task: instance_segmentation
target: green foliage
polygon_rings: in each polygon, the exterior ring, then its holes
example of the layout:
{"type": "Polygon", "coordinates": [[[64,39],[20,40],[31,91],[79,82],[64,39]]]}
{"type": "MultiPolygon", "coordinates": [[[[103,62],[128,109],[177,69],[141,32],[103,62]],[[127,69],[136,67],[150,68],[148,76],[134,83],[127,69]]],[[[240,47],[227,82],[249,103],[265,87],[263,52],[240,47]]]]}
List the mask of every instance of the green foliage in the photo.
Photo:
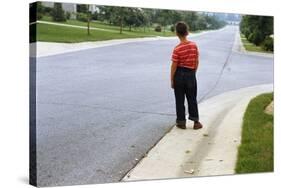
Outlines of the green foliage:
{"type": "Polygon", "coordinates": [[[205,16],[201,15],[200,15],[196,21],[195,23],[196,25],[196,30],[203,30],[208,28],[208,24],[205,16]]]}
{"type": "Polygon", "coordinates": [[[95,13],[91,14],[91,20],[98,20],[99,19],[99,15],[98,12],[93,12],[95,13]]]}
{"type": "Polygon", "coordinates": [[[38,20],[42,19],[43,15],[44,11],[43,13],[44,9],[44,8],[41,2],[37,2],[37,10],[36,14],[37,20],[38,20]]]}
{"type": "Polygon", "coordinates": [[[70,12],[66,12],[66,18],[68,21],[71,17],[71,13],[70,12]]]}
{"type": "Polygon", "coordinates": [[[125,26],[129,26],[129,27],[131,31],[131,27],[139,27],[145,24],[144,16],[143,12],[139,9],[135,8],[128,8],[127,11],[129,16],[124,16],[124,24],[125,26]]]}
{"type": "Polygon", "coordinates": [[[175,26],[173,24],[170,28],[171,32],[175,32],[175,26]]]}
{"type": "Polygon", "coordinates": [[[161,26],[159,25],[157,25],[154,30],[157,32],[161,32],[162,30],[161,26]]]}
{"type": "Polygon", "coordinates": [[[43,7],[43,11],[44,15],[49,16],[53,15],[52,14],[52,12],[53,8],[49,7],[43,7]]]}
{"type": "Polygon", "coordinates": [[[189,26],[189,30],[191,31],[195,31],[198,30],[196,20],[198,20],[198,16],[199,17],[197,13],[195,12],[185,12],[187,13],[183,13],[182,20],[186,22],[189,26]]]}
{"type": "Polygon", "coordinates": [[[39,12],[43,13],[42,14],[42,18],[44,16],[51,16],[52,14],[53,8],[49,7],[47,7],[43,6],[41,2],[36,2],[38,3],[40,7],[38,11],[39,12]]]}
{"type": "Polygon", "coordinates": [[[226,22],[223,21],[218,19],[216,16],[207,16],[206,14],[205,19],[207,23],[207,29],[217,29],[222,27],[226,25],[226,22]]]}
{"type": "Polygon", "coordinates": [[[86,13],[77,13],[76,15],[76,19],[83,22],[88,22],[88,17],[86,13]]]}
{"type": "Polygon", "coordinates": [[[62,4],[60,3],[54,3],[54,7],[52,11],[52,17],[53,21],[62,22],[66,21],[66,18],[64,10],[62,8],[62,4]]]}
{"type": "Polygon", "coordinates": [[[101,13],[97,16],[99,20],[106,21],[110,23],[110,24],[117,25],[121,27],[127,27],[131,30],[132,27],[136,27],[147,26],[149,23],[149,15],[143,10],[138,8],[118,7],[103,6],[99,6],[100,12],[101,13]]]}
{"type": "MultiPolygon", "coordinates": [[[[247,39],[249,41],[255,44],[256,45],[261,45],[269,35],[273,34],[273,17],[267,16],[243,16],[240,25],[240,29],[241,33],[243,33],[247,39]]],[[[266,43],[269,44],[269,39],[268,38],[266,43]]]]}
{"type": "Polygon", "coordinates": [[[249,34],[248,39],[248,40],[256,45],[257,45],[261,44],[264,39],[264,37],[261,32],[262,31],[256,30],[253,31],[253,32],[249,34]]]}
{"type": "Polygon", "coordinates": [[[77,8],[77,12],[80,13],[88,13],[89,11],[88,5],[84,4],[79,4],[75,7],[77,8]]]}
{"type": "Polygon", "coordinates": [[[171,25],[175,25],[179,21],[185,21],[190,27],[191,31],[199,30],[212,29],[217,29],[223,27],[226,23],[213,16],[207,16],[207,15],[194,12],[182,11],[172,10],[150,9],[131,8],[125,7],[97,6],[100,10],[98,17],[99,20],[107,22],[114,25],[129,27],[129,30],[131,30],[131,27],[150,26],[154,24],[160,25],[162,29],[165,33],[165,27],[171,25]]]}
{"type": "Polygon", "coordinates": [[[157,20],[156,20],[158,24],[159,24],[165,27],[166,26],[172,23],[172,10],[157,10],[156,13],[157,20]]]}
{"type": "Polygon", "coordinates": [[[271,37],[267,36],[263,42],[262,44],[262,48],[267,51],[274,51],[274,39],[271,37]]]}

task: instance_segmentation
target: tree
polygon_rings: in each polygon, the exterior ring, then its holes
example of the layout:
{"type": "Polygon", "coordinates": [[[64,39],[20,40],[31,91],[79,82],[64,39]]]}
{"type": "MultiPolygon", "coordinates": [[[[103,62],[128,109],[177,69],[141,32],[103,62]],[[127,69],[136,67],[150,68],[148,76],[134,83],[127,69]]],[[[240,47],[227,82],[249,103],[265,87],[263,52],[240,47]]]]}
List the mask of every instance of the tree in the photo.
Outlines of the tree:
{"type": "Polygon", "coordinates": [[[217,29],[224,26],[225,24],[226,26],[226,22],[225,22],[221,20],[215,16],[211,16],[205,15],[205,19],[206,19],[208,25],[207,29],[217,29]]]}
{"type": "Polygon", "coordinates": [[[115,16],[117,17],[119,24],[120,29],[119,31],[121,35],[123,31],[124,21],[128,15],[129,11],[129,8],[123,7],[116,7],[114,10],[115,16]]]}
{"type": "Polygon", "coordinates": [[[208,28],[208,23],[205,16],[203,15],[199,15],[199,16],[195,23],[196,23],[196,26],[198,30],[204,30],[208,28]]]}
{"type": "Polygon", "coordinates": [[[77,12],[82,13],[87,13],[89,11],[89,7],[88,6],[90,5],[84,4],[77,4],[76,8],[77,12]]]}
{"type": "Polygon", "coordinates": [[[85,6],[87,7],[87,13],[86,11],[87,17],[87,34],[90,35],[90,24],[91,18],[90,5],[85,6]]]}
{"type": "Polygon", "coordinates": [[[140,25],[140,11],[138,9],[134,8],[128,8],[128,15],[130,16],[125,16],[124,19],[125,25],[129,26],[129,31],[131,31],[132,26],[135,26],[140,25]]]}
{"type": "Polygon", "coordinates": [[[165,27],[170,24],[172,24],[172,11],[170,10],[158,10],[156,11],[157,23],[158,23],[163,26],[163,31],[165,34],[165,27]]]}
{"type": "Polygon", "coordinates": [[[273,17],[267,16],[243,16],[240,25],[240,29],[241,33],[243,33],[247,39],[249,41],[255,44],[256,45],[261,45],[266,38],[272,34],[273,34],[273,17]]]}
{"type": "Polygon", "coordinates": [[[44,8],[41,2],[37,2],[37,13],[36,11],[37,20],[40,20],[43,16],[44,12],[44,8]]]}
{"type": "Polygon", "coordinates": [[[200,29],[200,30],[209,29],[216,29],[222,27],[225,23],[214,16],[209,16],[202,13],[184,11],[170,10],[153,9],[133,8],[124,7],[102,6],[98,6],[99,10],[100,10],[97,16],[99,20],[104,21],[110,24],[117,25],[120,27],[120,33],[122,33],[124,26],[129,27],[130,32],[133,27],[143,27],[145,33],[146,26],[158,25],[157,29],[159,32],[160,28],[164,33],[167,26],[173,26],[176,22],[181,21],[185,21],[189,25],[191,30],[194,31],[200,29]]]}
{"type": "Polygon", "coordinates": [[[183,13],[184,12],[180,11],[171,10],[170,13],[169,17],[170,15],[170,24],[174,24],[173,25],[177,22],[183,20],[183,13]]]}
{"type": "Polygon", "coordinates": [[[86,4],[78,4],[77,7],[77,19],[84,22],[87,22],[87,35],[90,35],[90,24],[92,16],[91,13],[90,9],[90,5],[86,4]]]}
{"type": "Polygon", "coordinates": [[[129,10],[130,8],[125,7],[121,7],[103,6],[99,6],[101,16],[100,16],[102,20],[106,20],[107,21],[111,24],[117,25],[121,28],[119,30],[120,34],[122,34],[125,20],[131,15],[128,15],[130,11],[129,10]]]}
{"type": "Polygon", "coordinates": [[[66,18],[64,10],[62,8],[62,4],[60,3],[54,3],[54,7],[52,11],[52,17],[53,21],[57,21],[60,22],[66,21],[66,18]]]}
{"type": "Polygon", "coordinates": [[[197,26],[197,22],[196,22],[198,18],[198,14],[195,12],[183,12],[182,14],[184,15],[182,16],[184,21],[189,25],[189,29],[192,31],[198,30],[197,26]]]}
{"type": "Polygon", "coordinates": [[[139,13],[139,16],[140,26],[144,27],[143,28],[145,33],[145,29],[148,24],[149,26],[149,16],[145,11],[141,10],[139,13]]]}

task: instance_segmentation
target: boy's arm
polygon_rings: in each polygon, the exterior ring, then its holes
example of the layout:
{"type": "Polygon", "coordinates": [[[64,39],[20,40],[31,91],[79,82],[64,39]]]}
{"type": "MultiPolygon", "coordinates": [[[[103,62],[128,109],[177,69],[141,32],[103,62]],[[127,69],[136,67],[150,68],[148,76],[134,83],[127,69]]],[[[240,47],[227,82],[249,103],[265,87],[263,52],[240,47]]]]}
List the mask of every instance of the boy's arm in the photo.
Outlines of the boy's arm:
{"type": "Polygon", "coordinates": [[[172,62],[171,67],[171,72],[170,76],[171,82],[171,87],[173,90],[174,86],[174,76],[177,68],[177,64],[174,62],[172,62]]]}
{"type": "Polygon", "coordinates": [[[197,45],[196,47],[197,55],[196,68],[195,67],[196,73],[199,65],[199,51],[197,45]]]}
{"type": "Polygon", "coordinates": [[[195,71],[196,70],[197,71],[199,64],[199,58],[197,58],[196,65],[195,71]]]}

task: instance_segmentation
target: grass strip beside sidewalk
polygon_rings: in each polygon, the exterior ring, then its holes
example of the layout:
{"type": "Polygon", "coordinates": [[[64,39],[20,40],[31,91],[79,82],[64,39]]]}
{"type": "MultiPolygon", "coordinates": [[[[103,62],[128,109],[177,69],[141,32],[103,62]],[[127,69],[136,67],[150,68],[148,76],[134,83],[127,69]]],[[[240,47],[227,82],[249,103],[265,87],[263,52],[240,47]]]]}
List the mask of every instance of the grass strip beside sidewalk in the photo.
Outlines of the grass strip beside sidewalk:
{"type": "Polygon", "coordinates": [[[254,52],[265,53],[272,54],[272,52],[264,50],[261,46],[257,46],[254,44],[248,41],[244,35],[240,33],[241,39],[242,42],[244,47],[247,51],[254,52]]]}
{"type": "Polygon", "coordinates": [[[258,96],[251,100],[244,115],[243,124],[242,135],[242,139],[241,144],[238,150],[238,158],[235,169],[236,173],[242,173],[265,172],[269,172],[273,171],[273,150],[274,146],[273,141],[273,115],[264,114],[264,110],[270,103],[273,99],[273,93],[266,93],[258,96]]]}

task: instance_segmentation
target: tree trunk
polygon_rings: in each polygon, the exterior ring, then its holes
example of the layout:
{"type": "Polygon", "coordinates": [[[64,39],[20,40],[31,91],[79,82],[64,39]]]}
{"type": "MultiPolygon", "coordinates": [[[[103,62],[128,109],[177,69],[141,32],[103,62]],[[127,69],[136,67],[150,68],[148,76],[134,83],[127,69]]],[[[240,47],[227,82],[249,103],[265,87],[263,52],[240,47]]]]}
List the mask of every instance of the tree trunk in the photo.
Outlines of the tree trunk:
{"type": "Polygon", "coordinates": [[[122,34],[123,26],[123,17],[121,17],[120,20],[120,34],[122,34]]]}
{"type": "Polygon", "coordinates": [[[87,34],[90,35],[90,19],[88,15],[88,17],[87,30],[87,34]]]}
{"type": "Polygon", "coordinates": [[[87,7],[88,10],[87,15],[87,22],[88,20],[87,27],[87,33],[89,37],[90,33],[90,15],[89,4],[87,7]]]}

